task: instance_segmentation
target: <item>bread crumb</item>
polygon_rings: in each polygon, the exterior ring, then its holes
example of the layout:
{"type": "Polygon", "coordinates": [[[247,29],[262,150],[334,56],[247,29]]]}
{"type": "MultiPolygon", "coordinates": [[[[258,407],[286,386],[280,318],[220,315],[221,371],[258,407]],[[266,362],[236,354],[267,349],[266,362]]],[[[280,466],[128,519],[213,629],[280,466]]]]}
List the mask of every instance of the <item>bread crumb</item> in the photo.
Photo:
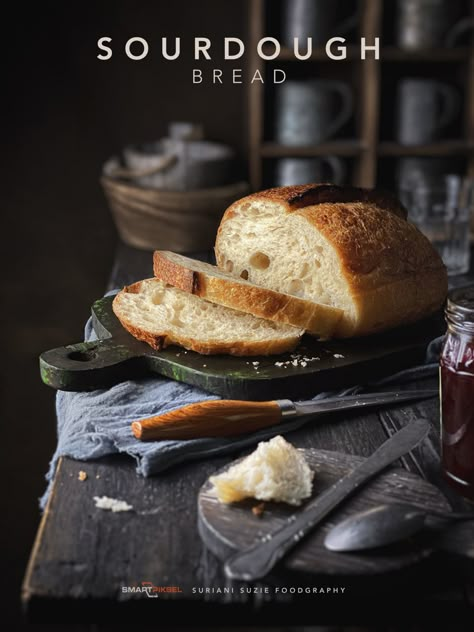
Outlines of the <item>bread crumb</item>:
{"type": "Polygon", "coordinates": [[[118,512],[129,511],[133,509],[133,506],[128,504],[126,501],[112,498],[105,496],[100,497],[94,496],[93,498],[95,502],[95,507],[105,510],[109,510],[115,513],[118,512]]]}
{"type": "Polygon", "coordinates": [[[202,366],[203,368],[207,368],[207,364],[203,364],[202,366]]]}
{"type": "Polygon", "coordinates": [[[265,508],[265,504],[266,503],[262,502],[252,507],[252,512],[255,516],[260,517],[263,515],[265,508]]]}
{"type": "Polygon", "coordinates": [[[334,356],[334,358],[344,358],[344,355],[337,353],[335,353],[334,356]]]}
{"type": "Polygon", "coordinates": [[[258,366],[259,365],[259,361],[254,361],[251,363],[255,366],[258,366]]]}
{"type": "Polygon", "coordinates": [[[78,480],[83,481],[85,481],[87,478],[87,474],[86,472],[81,470],[78,474],[78,480]]]}
{"type": "Polygon", "coordinates": [[[305,367],[307,366],[307,362],[305,361],[301,361],[300,365],[301,367],[305,367]]]}

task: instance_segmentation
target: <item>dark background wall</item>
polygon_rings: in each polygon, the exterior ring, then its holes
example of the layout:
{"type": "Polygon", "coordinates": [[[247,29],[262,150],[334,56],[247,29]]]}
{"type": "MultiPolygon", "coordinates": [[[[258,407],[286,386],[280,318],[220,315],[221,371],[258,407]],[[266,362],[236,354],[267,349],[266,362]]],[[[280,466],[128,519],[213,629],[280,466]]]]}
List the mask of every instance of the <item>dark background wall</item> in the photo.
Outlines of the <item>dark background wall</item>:
{"type": "MultiPolygon", "coordinates": [[[[2,434],[0,472],[2,506],[2,569],[2,616],[17,613],[20,584],[39,520],[38,498],[45,489],[44,475],[55,444],[54,393],[39,381],[38,354],[45,349],[80,340],[91,302],[103,293],[113,257],[116,233],[98,181],[103,162],[125,144],[161,138],[169,120],[203,121],[208,137],[234,144],[243,156],[245,90],[236,85],[191,85],[192,37],[205,35],[218,45],[225,35],[245,38],[247,11],[246,0],[177,0],[154,2],[64,2],[18,3],[3,25],[8,41],[8,63],[3,75],[3,116],[2,257],[2,345],[7,357],[1,379],[2,434]],[[150,53],[145,61],[129,61],[122,50],[127,38],[139,35],[150,41],[150,53]],[[163,61],[160,55],[161,36],[183,37],[181,58],[176,61],[163,61]],[[103,35],[113,37],[114,56],[110,62],[97,61],[96,40],[103,35]]],[[[222,65],[222,46],[217,47],[209,67],[222,65]]]]}

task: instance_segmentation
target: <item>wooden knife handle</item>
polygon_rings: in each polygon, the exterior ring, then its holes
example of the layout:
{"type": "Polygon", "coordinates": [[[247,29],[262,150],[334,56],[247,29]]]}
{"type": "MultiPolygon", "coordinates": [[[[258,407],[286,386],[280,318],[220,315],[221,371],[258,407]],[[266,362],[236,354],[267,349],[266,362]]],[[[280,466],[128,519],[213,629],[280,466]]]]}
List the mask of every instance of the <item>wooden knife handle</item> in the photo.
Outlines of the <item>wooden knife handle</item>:
{"type": "Polygon", "coordinates": [[[255,431],[262,428],[276,424],[281,420],[281,410],[276,401],[255,402],[232,400],[212,400],[188,405],[164,414],[132,422],[131,426],[134,436],[140,440],[175,439],[186,439],[206,437],[218,437],[237,435],[255,431]]]}

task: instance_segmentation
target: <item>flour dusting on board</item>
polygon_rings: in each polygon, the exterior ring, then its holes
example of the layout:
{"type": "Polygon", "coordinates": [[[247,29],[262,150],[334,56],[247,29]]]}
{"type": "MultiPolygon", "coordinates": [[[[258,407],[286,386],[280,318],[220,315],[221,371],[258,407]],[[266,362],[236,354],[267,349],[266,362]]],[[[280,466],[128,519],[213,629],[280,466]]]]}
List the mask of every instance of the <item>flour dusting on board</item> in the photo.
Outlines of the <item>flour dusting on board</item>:
{"type": "Polygon", "coordinates": [[[133,510],[133,506],[128,504],[126,501],[112,498],[105,496],[99,497],[94,495],[95,507],[105,510],[109,510],[113,512],[120,512],[133,510]]]}

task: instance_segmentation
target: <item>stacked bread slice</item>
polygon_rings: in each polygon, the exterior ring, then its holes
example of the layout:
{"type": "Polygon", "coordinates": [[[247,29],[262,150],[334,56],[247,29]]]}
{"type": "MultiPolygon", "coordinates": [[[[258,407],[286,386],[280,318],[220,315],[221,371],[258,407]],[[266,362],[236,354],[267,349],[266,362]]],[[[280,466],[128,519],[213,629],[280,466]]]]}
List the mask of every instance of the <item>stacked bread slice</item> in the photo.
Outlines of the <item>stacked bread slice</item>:
{"type": "Polygon", "coordinates": [[[188,258],[181,255],[165,251],[155,251],[154,256],[154,275],[159,279],[170,285],[214,303],[263,319],[286,325],[292,325],[320,337],[327,338],[331,337],[344,312],[340,309],[288,294],[275,291],[252,283],[239,277],[234,277],[215,266],[188,258]]]}
{"type": "Polygon", "coordinates": [[[406,218],[406,212],[396,199],[379,191],[329,185],[303,185],[296,187],[282,187],[254,194],[236,202],[224,213],[215,244],[218,267],[166,251],[154,252],[154,279],[144,280],[122,290],[113,301],[114,312],[128,331],[158,349],[174,344],[205,354],[260,355],[281,353],[293,349],[305,332],[323,338],[365,335],[419,320],[442,306],[447,290],[446,268],[430,243],[406,218]]]}
{"type": "Polygon", "coordinates": [[[125,288],[115,298],[113,304],[114,311],[124,327],[134,336],[158,350],[174,344],[204,354],[227,354],[241,356],[267,355],[283,353],[294,348],[304,332],[302,329],[255,317],[251,314],[226,307],[206,300],[166,283],[158,278],[142,280],[125,288]]]}
{"type": "Polygon", "coordinates": [[[155,251],[154,256],[154,279],[148,279],[134,284],[121,291],[114,300],[113,307],[123,326],[137,338],[146,342],[156,349],[176,344],[203,354],[258,355],[276,354],[291,350],[296,346],[305,331],[326,338],[331,337],[343,313],[340,309],[260,287],[240,278],[235,278],[214,266],[167,251],[155,251]]]}

